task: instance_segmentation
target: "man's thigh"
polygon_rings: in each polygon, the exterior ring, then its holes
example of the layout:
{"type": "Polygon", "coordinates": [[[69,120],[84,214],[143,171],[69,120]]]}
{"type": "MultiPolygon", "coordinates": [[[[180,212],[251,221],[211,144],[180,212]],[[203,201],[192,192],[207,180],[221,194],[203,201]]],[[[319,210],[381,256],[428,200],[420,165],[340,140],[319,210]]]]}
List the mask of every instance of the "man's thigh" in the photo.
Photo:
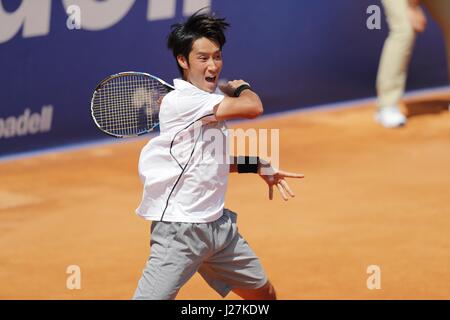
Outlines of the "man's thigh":
{"type": "Polygon", "coordinates": [[[194,243],[185,235],[187,230],[190,228],[190,224],[185,223],[153,222],[152,226],[151,243],[151,255],[147,262],[140,279],[133,299],[165,300],[174,299],[182,286],[193,276],[198,269],[206,252],[206,246],[202,246],[202,243],[194,243]],[[197,251],[192,246],[197,246],[197,251]],[[192,253],[196,251],[197,254],[192,253]]]}

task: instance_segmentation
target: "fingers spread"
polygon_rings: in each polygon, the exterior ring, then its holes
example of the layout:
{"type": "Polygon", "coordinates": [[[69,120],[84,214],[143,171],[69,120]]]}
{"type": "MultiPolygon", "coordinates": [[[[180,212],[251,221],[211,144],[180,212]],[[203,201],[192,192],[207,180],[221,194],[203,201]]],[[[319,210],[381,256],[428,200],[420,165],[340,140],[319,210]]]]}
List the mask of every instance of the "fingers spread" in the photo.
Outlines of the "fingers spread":
{"type": "Polygon", "coordinates": [[[280,180],[280,182],[279,182],[281,185],[287,192],[291,197],[295,197],[295,195],[293,191],[292,191],[288,185],[288,183],[284,180],[280,180]]]}
{"type": "Polygon", "coordinates": [[[281,171],[279,171],[278,174],[284,177],[295,178],[304,178],[304,174],[297,173],[293,173],[281,171]]]}
{"type": "Polygon", "coordinates": [[[281,184],[280,183],[276,184],[276,185],[281,194],[283,199],[286,201],[288,200],[288,198],[281,184]]]}

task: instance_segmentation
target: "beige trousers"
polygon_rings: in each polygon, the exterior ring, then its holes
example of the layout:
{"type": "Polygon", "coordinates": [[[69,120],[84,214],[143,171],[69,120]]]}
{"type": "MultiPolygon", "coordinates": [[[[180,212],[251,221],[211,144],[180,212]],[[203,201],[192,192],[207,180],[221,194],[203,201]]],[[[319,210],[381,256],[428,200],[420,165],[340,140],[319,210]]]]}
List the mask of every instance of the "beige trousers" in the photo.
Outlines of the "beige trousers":
{"type": "MultiPolygon", "coordinates": [[[[408,17],[408,0],[382,0],[389,28],[389,35],[385,41],[381,56],[377,77],[376,86],[379,108],[398,105],[404,93],[406,83],[408,67],[416,36],[408,17]]],[[[450,64],[450,0],[425,0],[421,2],[426,6],[433,18],[439,25],[445,38],[447,57],[447,64],[450,64]]],[[[430,59],[434,58],[431,51],[430,59]]],[[[450,78],[450,66],[449,67],[449,80],[450,78]]]]}

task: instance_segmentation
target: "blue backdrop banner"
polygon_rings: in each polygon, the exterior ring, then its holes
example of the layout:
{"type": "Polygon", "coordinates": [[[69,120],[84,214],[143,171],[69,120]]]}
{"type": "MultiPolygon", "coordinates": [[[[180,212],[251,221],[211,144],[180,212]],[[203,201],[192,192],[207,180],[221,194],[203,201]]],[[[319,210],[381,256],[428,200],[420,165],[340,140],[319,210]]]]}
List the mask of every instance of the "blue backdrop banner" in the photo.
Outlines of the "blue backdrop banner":
{"type": "MultiPolygon", "coordinates": [[[[166,39],[171,24],[182,20],[200,8],[207,6],[218,15],[226,17],[231,24],[223,54],[224,62],[223,79],[244,79],[249,81],[262,98],[267,113],[344,100],[373,96],[378,62],[387,28],[380,1],[371,0],[281,0],[103,0],[0,0],[0,156],[72,143],[92,140],[104,137],[94,126],[90,113],[90,101],[92,92],[100,80],[111,74],[123,71],[140,71],[154,74],[171,83],[172,79],[179,76],[173,57],[166,47],[166,39]],[[380,28],[372,28],[379,8],[380,28]]],[[[443,41],[438,27],[430,20],[427,31],[418,37],[409,74],[408,89],[414,89],[448,84],[443,41]]]]}

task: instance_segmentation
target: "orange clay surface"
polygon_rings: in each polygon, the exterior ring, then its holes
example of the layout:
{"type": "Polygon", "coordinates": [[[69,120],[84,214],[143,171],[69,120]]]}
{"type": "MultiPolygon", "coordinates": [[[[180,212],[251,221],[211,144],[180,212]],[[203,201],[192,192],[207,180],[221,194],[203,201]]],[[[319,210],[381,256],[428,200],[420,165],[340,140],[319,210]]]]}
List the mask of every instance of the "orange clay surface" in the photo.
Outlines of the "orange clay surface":
{"type": "MultiPolygon", "coordinates": [[[[305,173],[306,179],[288,181],[296,194],[295,199],[284,202],[275,189],[275,200],[269,201],[265,183],[256,175],[231,175],[225,205],[239,214],[238,223],[241,232],[259,256],[281,299],[450,299],[450,112],[446,111],[450,95],[446,92],[406,99],[409,124],[404,129],[384,129],[373,122],[374,104],[330,110],[317,110],[236,124],[230,127],[280,128],[280,165],[283,170],[305,173]],[[367,267],[375,264],[381,268],[381,290],[367,289],[367,267]]],[[[140,150],[146,142],[146,138],[120,143],[34,157],[0,163],[0,299],[130,299],[149,254],[149,223],[137,217],[133,212],[140,200],[142,189],[137,172],[137,163],[140,150]],[[81,267],[81,290],[66,289],[67,269],[71,264],[81,267]]],[[[196,274],[180,291],[177,299],[222,299],[196,274]]],[[[225,299],[236,299],[237,295],[231,294],[225,299]]]]}

